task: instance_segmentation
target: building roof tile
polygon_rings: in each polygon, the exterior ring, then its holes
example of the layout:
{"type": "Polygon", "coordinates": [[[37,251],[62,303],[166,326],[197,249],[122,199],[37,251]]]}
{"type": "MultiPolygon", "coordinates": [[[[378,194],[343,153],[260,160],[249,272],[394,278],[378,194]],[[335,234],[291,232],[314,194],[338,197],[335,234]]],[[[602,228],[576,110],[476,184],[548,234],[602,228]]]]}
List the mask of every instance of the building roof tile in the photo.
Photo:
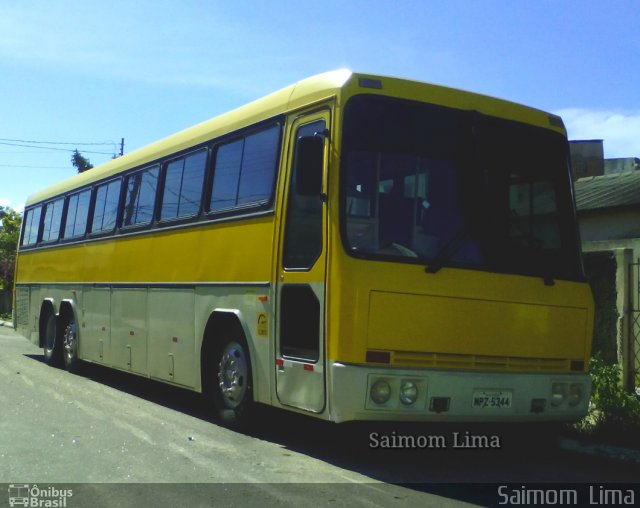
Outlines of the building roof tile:
{"type": "Polygon", "coordinates": [[[640,204],[640,171],[627,171],[623,172],[578,179],[574,184],[575,188],[576,206],[578,211],[598,209],[623,206],[636,205],[640,204]]]}

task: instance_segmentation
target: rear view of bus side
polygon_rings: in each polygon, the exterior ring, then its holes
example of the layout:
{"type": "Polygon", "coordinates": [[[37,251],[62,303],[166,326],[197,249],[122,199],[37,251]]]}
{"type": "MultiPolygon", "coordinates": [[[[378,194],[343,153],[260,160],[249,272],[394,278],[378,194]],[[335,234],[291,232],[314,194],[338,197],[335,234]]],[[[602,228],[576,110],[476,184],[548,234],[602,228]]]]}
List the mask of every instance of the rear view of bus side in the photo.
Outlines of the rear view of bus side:
{"type": "Polygon", "coordinates": [[[30,197],[26,207],[17,267],[15,305],[17,330],[43,349],[46,362],[76,370],[80,361],[97,363],[205,393],[221,418],[231,423],[246,419],[256,401],[330,420],[573,421],[586,413],[590,389],[588,371],[593,317],[592,297],[582,271],[565,132],[561,118],[505,101],[418,82],[338,71],[316,76],[89,171],[30,197]]]}

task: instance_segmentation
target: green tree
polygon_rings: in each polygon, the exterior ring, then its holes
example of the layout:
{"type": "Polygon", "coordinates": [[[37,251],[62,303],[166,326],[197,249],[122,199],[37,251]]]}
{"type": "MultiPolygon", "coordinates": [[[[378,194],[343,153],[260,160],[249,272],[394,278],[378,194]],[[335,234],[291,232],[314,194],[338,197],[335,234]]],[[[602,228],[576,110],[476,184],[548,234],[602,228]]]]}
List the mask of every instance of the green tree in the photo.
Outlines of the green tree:
{"type": "Polygon", "coordinates": [[[4,207],[0,206],[0,286],[8,290],[13,289],[15,263],[17,248],[20,232],[22,217],[20,213],[9,207],[4,207]]]}
{"type": "Polygon", "coordinates": [[[73,165],[78,170],[78,174],[88,170],[93,168],[94,166],[90,163],[89,159],[88,159],[81,155],[79,151],[75,149],[72,156],[71,161],[73,165]]]}

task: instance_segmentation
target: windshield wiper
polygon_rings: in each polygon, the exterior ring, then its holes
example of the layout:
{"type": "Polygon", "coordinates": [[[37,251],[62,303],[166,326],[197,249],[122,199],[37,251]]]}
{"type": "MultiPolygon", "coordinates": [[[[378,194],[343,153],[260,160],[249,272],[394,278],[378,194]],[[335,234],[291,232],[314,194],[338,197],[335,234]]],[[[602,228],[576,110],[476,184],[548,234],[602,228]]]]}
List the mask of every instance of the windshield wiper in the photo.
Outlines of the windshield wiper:
{"type": "Polygon", "coordinates": [[[468,231],[466,228],[462,228],[449,240],[437,254],[427,265],[425,268],[425,273],[436,273],[460,250],[468,236],[468,231]]]}
{"type": "MultiPolygon", "coordinates": [[[[547,286],[555,286],[555,278],[552,273],[552,269],[547,261],[545,261],[545,254],[542,240],[534,236],[533,233],[529,233],[518,238],[520,246],[529,250],[533,253],[533,255],[539,264],[540,270],[539,275],[543,280],[544,284],[547,286]]],[[[533,257],[530,261],[533,262],[533,257]]]]}

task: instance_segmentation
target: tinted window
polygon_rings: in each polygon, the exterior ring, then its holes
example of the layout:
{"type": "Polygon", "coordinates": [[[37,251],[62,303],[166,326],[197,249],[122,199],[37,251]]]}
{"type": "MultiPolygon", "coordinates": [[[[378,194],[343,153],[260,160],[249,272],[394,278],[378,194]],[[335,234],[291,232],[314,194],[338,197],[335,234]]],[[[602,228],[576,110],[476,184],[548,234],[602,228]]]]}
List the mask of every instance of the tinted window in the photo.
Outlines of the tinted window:
{"type": "Polygon", "coordinates": [[[242,159],[242,155],[244,144],[244,139],[242,139],[219,147],[216,157],[213,185],[209,211],[221,210],[234,207],[237,202],[238,183],[242,159]]]}
{"type": "Polygon", "coordinates": [[[42,206],[37,207],[27,211],[25,221],[25,225],[24,234],[22,242],[22,245],[28,246],[36,244],[38,239],[38,233],[40,221],[42,206]]]}
{"type": "Polygon", "coordinates": [[[279,126],[275,125],[267,129],[220,146],[217,151],[209,211],[215,211],[228,209],[243,205],[254,204],[260,204],[268,202],[272,194],[275,172],[277,166],[279,141],[279,126]]]}
{"type": "Polygon", "coordinates": [[[161,213],[161,220],[165,220],[196,215],[199,211],[203,185],[207,154],[206,149],[170,162],[167,166],[161,213]]]}
{"type": "Polygon", "coordinates": [[[122,222],[123,226],[128,226],[149,224],[152,221],[156,196],[159,169],[157,166],[152,168],[129,175],[127,179],[123,218],[122,222]]]}
{"type": "Polygon", "coordinates": [[[42,241],[45,242],[54,241],[58,240],[61,226],[62,212],[63,210],[64,198],[59,199],[45,205],[45,217],[43,223],[42,241]]]}
{"type": "MultiPolygon", "coordinates": [[[[289,187],[289,198],[287,206],[287,214],[284,247],[283,264],[285,268],[294,269],[310,269],[322,252],[323,243],[322,232],[322,218],[323,202],[320,195],[305,196],[298,193],[297,188],[298,171],[307,169],[296,162],[298,155],[298,142],[297,142],[291,179],[289,187]]],[[[324,119],[302,126],[297,130],[296,139],[308,136],[312,136],[317,132],[322,132],[325,128],[324,119]]]]}
{"type": "Polygon", "coordinates": [[[511,173],[509,177],[509,207],[510,227],[508,231],[509,238],[518,243],[537,242],[541,248],[561,248],[560,237],[559,220],[557,216],[557,203],[556,190],[551,182],[541,181],[531,181],[523,180],[519,174],[511,173]]]}
{"type": "Polygon", "coordinates": [[[309,285],[302,284],[284,285],[281,294],[282,311],[280,320],[281,332],[280,350],[283,356],[315,361],[319,360],[320,330],[320,302],[309,285]]]}
{"type": "Polygon", "coordinates": [[[360,95],[350,100],[345,111],[342,162],[342,232],[347,250],[355,256],[425,264],[431,273],[445,266],[451,266],[573,280],[580,278],[579,252],[571,194],[566,138],[552,131],[498,118],[414,102],[360,95]]]}
{"type": "Polygon", "coordinates": [[[85,235],[89,208],[91,192],[89,189],[71,196],[70,195],[68,204],[65,228],[63,238],[71,238],[85,235]]]}
{"type": "Polygon", "coordinates": [[[237,204],[255,203],[268,201],[271,196],[277,159],[279,132],[277,126],[269,129],[246,137],[243,155],[237,204]]]}
{"type": "Polygon", "coordinates": [[[96,233],[112,231],[115,227],[116,223],[121,181],[116,180],[97,187],[95,205],[91,229],[91,233],[96,233]]]}

